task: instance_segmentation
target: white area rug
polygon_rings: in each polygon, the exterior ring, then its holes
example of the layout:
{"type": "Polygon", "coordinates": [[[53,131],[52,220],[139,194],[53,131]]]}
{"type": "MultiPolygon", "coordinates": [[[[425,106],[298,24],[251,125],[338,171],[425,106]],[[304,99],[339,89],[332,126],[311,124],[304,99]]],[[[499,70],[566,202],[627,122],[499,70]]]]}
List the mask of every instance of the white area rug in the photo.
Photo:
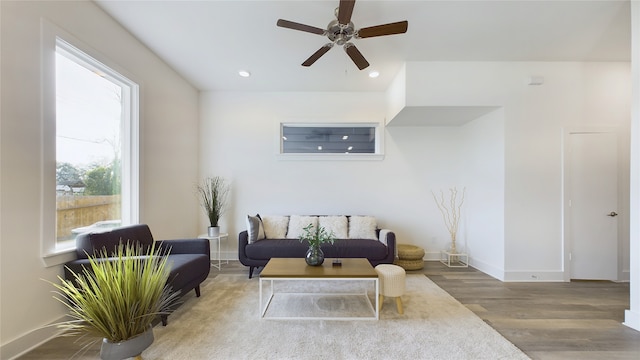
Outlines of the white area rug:
{"type": "Polygon", "coordinates": [[[201,298],[191,297],[171,316],[167,327],[158,326],[154,327],[155,341],[142,355],[145,360],[162,359],[388,359],[528,359],[527,356],[469,310],[423,275],[408,275],[403,299],[404,315],[397,314],[394,299],[386,299],[378,321],[271,320],[260,319],[258,300],[259,287],[258,279],[249,279],[244,275],[220,275],[203,283],[201,298]]]}

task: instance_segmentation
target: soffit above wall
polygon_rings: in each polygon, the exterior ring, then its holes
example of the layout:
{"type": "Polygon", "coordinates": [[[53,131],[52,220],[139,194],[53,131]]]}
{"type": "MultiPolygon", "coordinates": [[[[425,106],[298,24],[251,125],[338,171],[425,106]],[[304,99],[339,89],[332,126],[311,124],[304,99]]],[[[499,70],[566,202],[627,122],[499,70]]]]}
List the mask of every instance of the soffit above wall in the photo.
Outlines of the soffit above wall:
{"type": "Polygon", "coordinates": [[[460,126],[472,121],[493,111],[501,107],[498,106],[407,106],[400,111],[395,117],[387,122],[387,126],[460,126]]]}

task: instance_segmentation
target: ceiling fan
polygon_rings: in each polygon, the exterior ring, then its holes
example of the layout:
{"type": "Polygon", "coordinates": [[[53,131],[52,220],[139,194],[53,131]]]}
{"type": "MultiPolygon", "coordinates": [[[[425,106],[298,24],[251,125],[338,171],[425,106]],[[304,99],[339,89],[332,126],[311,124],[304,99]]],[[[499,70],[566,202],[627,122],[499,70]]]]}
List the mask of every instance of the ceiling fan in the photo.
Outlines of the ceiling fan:
{"type": "Polygon", "coordinates": [[[357,39],[405,33],[408,27],[408,21],[403,21],[397,22],[363,28],[356,30],[351,19],[352,14],[355,3],[355,0],[340,0],[339,6],[335,11],[336,19],[331,21],[325,29],[281,19],[277,20],[277,26],[311,33],[328,37],[331,42],[327,43],[318,50],[301,64],[306,67],[310,66],[331,49],[335,45],[343,46],[346,53],[360,70],[367,68],[369,63],[350,40],[357,39]]]}

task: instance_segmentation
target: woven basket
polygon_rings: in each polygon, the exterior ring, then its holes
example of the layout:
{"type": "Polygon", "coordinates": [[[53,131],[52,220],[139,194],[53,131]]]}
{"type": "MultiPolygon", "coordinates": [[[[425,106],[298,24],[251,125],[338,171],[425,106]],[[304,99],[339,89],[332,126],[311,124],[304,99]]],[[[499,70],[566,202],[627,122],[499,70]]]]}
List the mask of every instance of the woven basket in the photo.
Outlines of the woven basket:
{"type": "Polygon", "coordinates": [[[398,258],[402,260],[422,260],[425,254],[424,249],[414,245],[402,244],[398,244],[397,247],[398,258]]]}
{"type": "Polygon", "coordinates": [[[424,262],[422,259],[418,260],[406,260],[398,259],[393,263],[401,267],[406,270],[419,270],[423,268],[424,266],[424,262]]]}

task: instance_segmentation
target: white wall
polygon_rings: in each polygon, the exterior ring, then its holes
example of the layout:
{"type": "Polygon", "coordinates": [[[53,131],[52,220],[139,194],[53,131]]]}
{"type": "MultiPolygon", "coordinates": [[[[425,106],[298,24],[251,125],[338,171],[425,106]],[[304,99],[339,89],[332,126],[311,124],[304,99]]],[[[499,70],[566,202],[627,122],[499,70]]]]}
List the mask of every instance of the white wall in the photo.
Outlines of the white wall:
{"type": "MultiPolygon", "coordinates": [[[[407,104],[413,106],[438,105],[461,106],[500,106],[504,107],[505,127],[505,253],[504,280],[530,280],[533,274],[539,280],[562,280],[563,265],[562,250],[562,129],[566,127],[589,126],[618,126],[623,134],[629,134],[630,78],[630,63],[593,63],[493,62],[470,63],[436,62],[434,63],[407,63],[407,104]],[[525,80],[534,75],[544,77],[545,83],[540,86],[528,86],[525,80]]],[[[621,178],[628,169],[628,159],[622,159],[627,169],[622,169],[621,178]]],[[[623,188],[622,198],[628,198],[628,191],[623,188]]]]}
{"type": "Polygon", "coordinates": [[[625,325],[640,331],[640,208],[640,1],[634,0],[631,4],[631,16],[632,28],[631,32],[632,80],[632,91],[631,114],[632,118],[631,131],[631,141],[630,194],[630,212],[632,221],[630,222],[630,307],[625,313],[625,325]]]}
{"type": "MultiPolygon", "coordinates": [[[[232,207],[222,221],[223,230],[231,234],[224,250],[232,257],[237,256],[237,233],[245,229],[246,214],[369,214],[377,217],[381,227],[392,227],[401,242],[423,245],[427,250],[438,251],[447,237],[439,216],[433,216],[437,209],[431,197],[430,188],[453,185],[459,176],[446,170],[456,161],[459,150],[455,145],[458,130],[454,128],[387,128],[385,139],[385,161],[294,161],[280,160],[276,155],[278,148],[278,125],[280,121],[369,121],[384,122],[385,102],[383,93],[203,93],[201,97],[202,111],[201,154],[201,175],[223,175],[233,182],[232,207]]],[[[201,228],[206,227],[206,220],[201,216],[201,228]]]]}
{"type": "Polygon", "coordinates": [[[193,187],[197,180],[198,150],[196,142],[198,130],[198,91],[185,81],[94,4],[88,1],[52,1],[42,2],[20,1],[1,1],[0,5],[1,19],[1,96],[0,233],[0,303],[0,329],[1,359],[9,358],[46,339],[51,331],[39,331],[41,327],[60,318],[64,313],[63,306],[52,299],[51,286],[41,279],[53,281],[62,273],[62,266],[46,267],[40,255],[41,183],[44,175],[41,170],[42,138],[41,124],[40,22],[42,17],[68,32],[100,54],[97,59],[116,64],[139,81],[142,112],[140,121],[141,143],[141,221],[149,224],[156,238],[167,238],[193,236],[197,233],[198,206],[193,187]]]}
{"type": "MultiPolygon", "coordinates": [[[[282,161],[277,159],[277,122],[314,118],[334,121],[373,120],[382,122],[386,112],[383,93],[203,93],[201,99],[202,128],[201,175],[219,174],[231,178],[234,183],[234,207],[225,220],[230,239],[225,248],[228,255],[236,253],[237,233],[245,228],[244,216],[255,213],[372,214],[397,233],[399,242],[421,245],[428,251],[427,259],[448,245],[448,235],[429,191],[467,185],[468,199],[459,241],[468,247],[473,264],[503,280],[520,280],[563,280],[562,184],[562,136],[564,127],[587,126],[618,126],[624,135],[629,133],[630,68],[628,63],[526,63],[486,62],[472,63],[407,63],[406,106],[494,106],[500,108],[462,127],[386,127],[386,155],[383,161],[361,162],[282,161]],[[543,86],[528,86],[525,81],[532,75],[545,76],[543,86]],[[491,201],[487,211],[485,201],[491,201]]],[[[623,189],[622,198],[628,197],[627,189],[623,189]]],[[[201,228],[207,225],[201,217],[201,228]]]]}
{"type": "Polygon", "coordinates": [[[505,255],[505,238],[504,234],[505,224],[504,208],[505,204],[505,126],[504,109],[500,108],[464,126],[458,144],[464,151],[460,168],[463,178],[462,182],[469,190],[464,208],[463,226],[464,236],[467,245],[465,251],[472,255],[471,265],[497,278],[501,278],[503,274],[505,255]]]}

